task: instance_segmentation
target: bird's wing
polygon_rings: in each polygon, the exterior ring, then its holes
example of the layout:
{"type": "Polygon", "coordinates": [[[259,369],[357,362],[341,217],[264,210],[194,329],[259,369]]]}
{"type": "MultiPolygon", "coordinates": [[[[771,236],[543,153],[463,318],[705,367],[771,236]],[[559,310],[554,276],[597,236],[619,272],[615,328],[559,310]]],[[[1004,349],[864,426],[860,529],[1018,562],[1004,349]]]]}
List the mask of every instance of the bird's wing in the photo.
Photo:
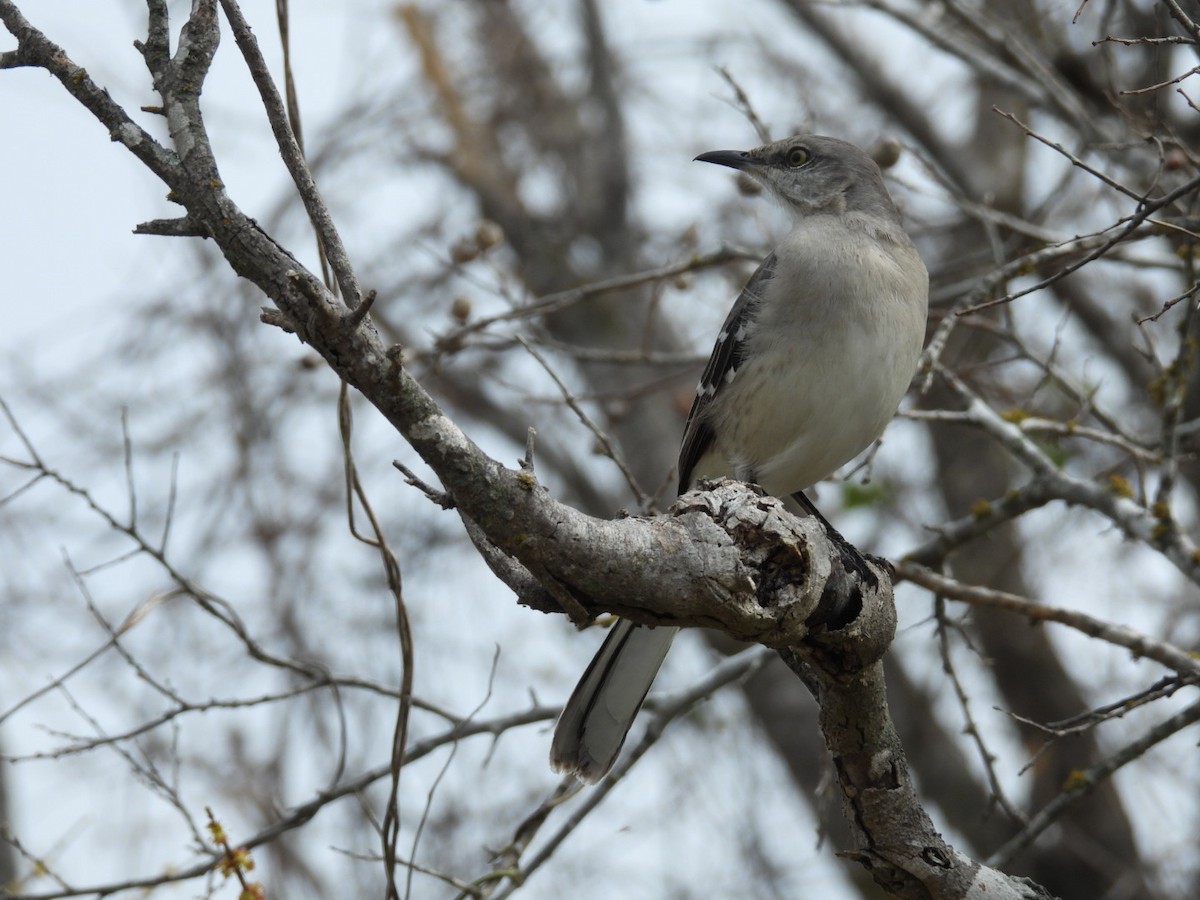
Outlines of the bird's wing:
{"type": "Polygon", "coordinates": [[[679,480],[679,494],[689,487],[693,469],[712,443],[714,435],[705,415],[706,410],[724,386],[731,382],[744,360],[747,326],[752,319],[766,286],[774,276],[777,256],[772,252],[764,260],[746,284],[733,306],[717,338],[688,416],[678,462],[679,480]]]}

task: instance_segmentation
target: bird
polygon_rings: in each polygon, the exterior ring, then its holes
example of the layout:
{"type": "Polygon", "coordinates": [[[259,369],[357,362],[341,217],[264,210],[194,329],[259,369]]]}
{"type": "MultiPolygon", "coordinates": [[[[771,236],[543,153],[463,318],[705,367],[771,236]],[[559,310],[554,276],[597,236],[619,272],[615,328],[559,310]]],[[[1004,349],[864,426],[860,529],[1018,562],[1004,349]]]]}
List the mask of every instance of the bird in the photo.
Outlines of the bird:
{"type": "MultiPolygon", "coordinates": [[[[892,418],[915,373],[924,342],[928,302],[928,273],[888,192],[880,169],[865,150],[841,139],[820,135],[798,135],[744,151],[707,151],[694,160],[732,168],[752,178],[789,213],[791,229],[753,273],[733,305],[718,334],[686,420],[678,464],[678,488],[681,495],[702,479],[727,477],[755,484],[772,496],[795,499],[806,513],[820,515],[804,493],[875,442],[892,418]]],[[[619,618],[581,678],[558,719],[551,747],[551,767],[595,784],[610,771],[678,629],[643,626],[619,618]]]]}

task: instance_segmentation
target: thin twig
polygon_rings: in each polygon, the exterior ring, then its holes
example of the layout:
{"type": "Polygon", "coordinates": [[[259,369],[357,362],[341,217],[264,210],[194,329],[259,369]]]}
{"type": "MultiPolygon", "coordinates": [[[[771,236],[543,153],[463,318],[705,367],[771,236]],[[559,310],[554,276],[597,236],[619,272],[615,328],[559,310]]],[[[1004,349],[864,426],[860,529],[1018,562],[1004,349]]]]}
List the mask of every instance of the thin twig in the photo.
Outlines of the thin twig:
{"type": "Polygon", "coordinates": [[[155,140],[152,135],[131,119],[108,91],[95,83],[84,68],[75,64],[63,48],[51,41],[28,21],[10,0],[0,0],[0,19],[11,34],[18,38],[18,49],[0,56],[0,68],[17,65],[42,67],[61,83],[65,90],[85,107],[107,128],[112,139],[121,143],[168,186],[174,188],[181,174],[178,157],[155,140]]]}
{"type": "Polygon", "coordinates": [[[647,494],[642,490],[632,470],[604,431],[594,422],[542,354],[522,336],[517,335],[516,339],[547,373],[559,389],[564,401],[595,438],[607,457],[618,467],[634,495],[639,507],[645,509],[648,502],[647,494]]]}
{"type": "Polygon", "coordinates": [[[717,66],[716,71],[726,83],[734,93],[734,105],[745,117],[755,130],[760,143],[765,144],[773,140],[770,131],[758,114],[745,91],[725,66],[717,66]]]}
{"type": "MultiPolygon", "coordinates": [[[[1022,432],[1029,434],[1048,434],[1063,438],[1076,438],[1088,440],[1118,448],[1131,457],[1147,463],[1159,463],[1162,455],[1155,451],[1134,443],[1122,435],[1076,424],[1074,420],[1063,422],[1031,416],[1022,416],[1012,421],[1022,432]]],[[[935,410],[907,409],[898,413],[900,417],[920,421],[956,424],[972,424],[975,418],[967,412],[939,409],[935,410]]]]}
{"type": "MultiPolygon", "coordinates": [[[[1131,238],[1153,213],[1196,191],[1200,186],[1200,176],[1195,176],[1164,196],[1142,202],[1138,211],[1121,219],[1106,231],[1119,227],[1115,234],[1102,240],[1095,237],[1074,242],[1080,250],[1086,245],[1092,246],[1081,258],[1067,265],[1030,287],[984,302],[956,310],[956,315],[962,316],[1007,303],[1053,284],[1103,256],[1119,244],[1131,238]]],[[[1025,259],[1032,260],[1047,251],[1029,254],[1025,259]]],[[[1063,255],[1063,248],[1050,248],[1058,256],[1063,255]]],[[[1017,269],[1005,274],[1005,279],[1019,273],[1017,269]]],[[[1001,274],[999,269],[988,281],[1001,274]]]]}
{"type": "Polygon", "coordinates": [[[229,21],[234,37],[257,89],[283,161],[298,191],[310,219],[325,248],[337,283],[346,304],[353,309],[359,305],[362,296],[354,270],[333,219],[316,185],[296,137],[288,120],[287,112],[255,37],[236,0],[219,0],[229,21]]]}
{"type": "Polygon", "coordinates": [[[389,545],[359,477],[352,450],[352,412],[348,385],[341,381],[338,403],[338,422],[343,448],[348,527],[353,536],[379,552],[389,590],[393,598],[401,655],[401,692],[393,736],[390,773],[391,777],[389,796],[381,830],[388,900],[400,900],[395,880],[397,845],[400,833],[399,782],[408,731],[413,683],[414,649],[411,624],[404,599],[401,569],[398,560],[389,545]],[[354,509],[356,501],[371,526],[371,536],[362,535],[355,525],[354,509]]]}
{"type": "Polygon", "coordinates": [[[1074,772],[1068,787],[1039,811],[1021,831],[1002,846],[987,861],[987,865],[1002,869],[1008,866],[1016,855],[1033,841],[1063,815],[1074,801],[1090,794],[1110,776],[1125,765],[1139,758],[1156,745],[1200,720],[1200,701],[1188,707],[1149,730],[1142,736],[1096,765],[1074,772]]]}
{"type": "Polygon", "coordinates": [[[1050,621],[1065,625],[1090,636],[1127,649],[1137,658],[1148,658],[1183,675],[1200,677],[1200,661],[1182,648],[1155,639],[1127,627],[1106,622],[1081,612],[1050,606],[995,589],[965,584],[910,561],[903,560],[895,564],[897,577],[922,586],[940,596],[976,605],[1008,611],[1035,621],[1050,621]]]}
{"type": "Polygon", "coordinates": [[[953,662],[949,636],[948,618],[946,614],[944,596],[939,591],[935,595],[935,620],[937,624],[938,643],[943,670],[949,678],[965,722],[964,730],[976,747],[994,799],[1013,821],[1024,825],[1028,819],[1008,798],[995,769],[996,756],[989,749],[971,711],[970,699],[959,678],[953,662]]]}
{"type": "Polygon", "coordinates": [[[1164,302],[1162,308],[1156,313],[1139,318],[1135,320],[1137,325],[1142,325],[1148,322],[1156,322],[1167,312],[1179,303],[1190,300],[1195,297],[1200,290],[1200,282],[1196,282],[1186,290],[1164,302]]]}
{"type": "Polygon", "coordinates": [[[993,106],[992,110],[1003,118],[1014,123],[1028,136],[1051,148],[1068,160],[1074,166],[1081,169],[1115,190],[1135,200],[1140,204],[1146,201],[1145,195],[1139,193],[1123,185],[1103,172],[1089,165],[1058,143],[1042,135],[1023,122],[1013,114],[993,106]]]}
{"type": "Polygon", "coordinates": [[[437,342],[439,348],[456,348],[468,335],[482,331],[497,323],[538,317],[561,311],[583,301],[608,293],[620,291],[671,278],[684,273],[720,266],[731,262],[761,259],[761,254],[725,246],[712,253],[692,256],[683,260],[640,272],[596,281],[574,288],[546,295],[518,308],[476,320],[440,337],[437,342]]]}
{"type": "MultiPolygon", "coordinates": [[[[582,802],[542,845],[537,853],[512,873],[504,873],[511,882],[494,895],[494,900],[510,897],[535,871],[545,864],[588,814],[599,805],[657,741],[670,723],[724,686],[750,676],[776,655],[765,647],[752,647],[718,664],[709,674],[686,690],[648,705],[647,709],[653,713],[649,718],[645,735],[601,782],[586,792],[582,802]]],[[[563,795],[572,778],[556,788],[554,796],[558,803],[575,794],[563,795]]],[[[509,859],[510,868],[515,868],[515,860],[509,859]]]]}
{"type": "Polygon", "coordinates": [[[1137,95],[1154,92],[1179,83],[1188,78],[1200,72],[1200,66],[1197,66],[1180,75],[1165,81],[1153,84],[1142,88],[1120,90],[1120,95],[1137,95]]]}
{"type": "MultiPolygon", "coordinates": [[[[357,797],[381,779],[389,776],[393,768],[390,762],[374,767],[349,780],[319,792],[312,800],[284,811],[278,819],[241,842],[241,846],[250,849],[267,844],[304,825],[326,807],[343,798],[357,797]]],[[[163,867],[154,875],[80,887],[64,887],[60,890],[43,893],[14,895],[4,900],[62,900],[66,898],[109,895],[187,881],[206,875],[216,867],[221,857],[215,853],[190,866],[163,867]]],[[[525,711],[493,719],[458,725],[424,740],[415,742],[406,749],[403,764],[408,765],[443,747],[465,738],[485,734],[495,737],[512,728],[554,720],[560,711],[558,707],[535,707],[525,711]]]]}

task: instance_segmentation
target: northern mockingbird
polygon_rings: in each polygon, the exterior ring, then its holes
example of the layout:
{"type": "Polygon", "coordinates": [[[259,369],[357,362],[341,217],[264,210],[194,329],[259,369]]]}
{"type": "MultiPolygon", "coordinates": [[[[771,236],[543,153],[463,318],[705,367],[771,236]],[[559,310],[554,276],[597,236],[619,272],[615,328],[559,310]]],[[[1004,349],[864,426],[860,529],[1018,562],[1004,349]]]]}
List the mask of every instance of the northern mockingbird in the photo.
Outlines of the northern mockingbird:
{"type": "MultiPolygon", "coordinates": [[[[729,477],[755,483],[777,498],[792,495],[812,514],[817,512],[802,492],[866,449],[884,430],[911,381],[924,342],[929,277],[887,191],[878,167],[862,149],[831,137],[804,134],[747,151],[714,151],[695,159],[744,171],[781,202],[792,218],[792,229],[750,278],[721,329],[690,409],[679,458],[679,492],[684,492],[699,478],[729,477]]],[[[610,769],[678,629],[642,627],[619,619],[583,675],[558,720],[551,751],[552,767],[596,783],[610,769]]]]}

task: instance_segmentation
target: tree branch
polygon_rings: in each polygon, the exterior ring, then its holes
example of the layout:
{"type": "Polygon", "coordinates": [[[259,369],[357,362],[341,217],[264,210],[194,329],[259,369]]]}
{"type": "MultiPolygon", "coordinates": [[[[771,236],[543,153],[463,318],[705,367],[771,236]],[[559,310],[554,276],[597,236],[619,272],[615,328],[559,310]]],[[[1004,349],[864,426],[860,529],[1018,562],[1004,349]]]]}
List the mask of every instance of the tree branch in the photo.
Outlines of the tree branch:
{"type": "Polygon", "coordinates": [[[222,8],[230,22],[234,37],[262,99],[265,112],[285,165],[295,184],[305,208],[327,256],[342,296],[351,309],[357,308],[361,301],[361,291],[346,250],[330,213],[314,181],[296,136],[289,121],[286,108],[270,74],[255,37],[235,0],[220,0],[222,8]]]}

